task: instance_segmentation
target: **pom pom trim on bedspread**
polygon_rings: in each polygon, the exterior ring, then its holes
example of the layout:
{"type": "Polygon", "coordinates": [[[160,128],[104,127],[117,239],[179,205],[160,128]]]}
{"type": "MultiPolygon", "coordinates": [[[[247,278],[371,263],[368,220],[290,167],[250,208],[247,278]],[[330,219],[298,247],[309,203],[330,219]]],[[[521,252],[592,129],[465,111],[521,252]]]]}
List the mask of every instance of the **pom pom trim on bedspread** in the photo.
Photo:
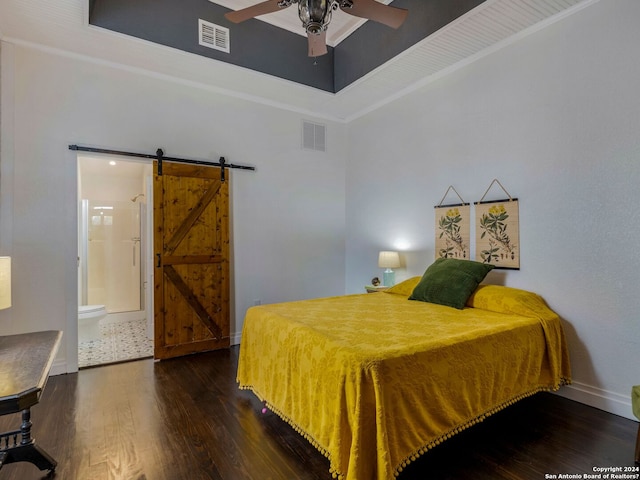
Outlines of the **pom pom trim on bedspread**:
{"type": "MultiPolygon", "coordinates": [[[[558,391],[561,386],[572,384],[570,378],[562,377],[557,385],[551,386],[540,386],[528,392],[519,395],[455,427],[432,440],[426,443],[403,459],[394,469],[394,478],[397,478],[404,469],[411,463],[441,443],[459,433],[483,421],[490,416],[524,399],[541,392],[558,391]]],[[[333,478],[340,480],[344,480],[345,474],[339,471],[334,465],[329,452],[318,443],[314,437],[300,427],[284,413],[264,399],[259,393],[255,391],[254,387],[249,385],[241,385],[239,389],[252,391],[265,406],[289,425],[323,455],[329,460],[330,464],[329,472],[333,478]]]]}

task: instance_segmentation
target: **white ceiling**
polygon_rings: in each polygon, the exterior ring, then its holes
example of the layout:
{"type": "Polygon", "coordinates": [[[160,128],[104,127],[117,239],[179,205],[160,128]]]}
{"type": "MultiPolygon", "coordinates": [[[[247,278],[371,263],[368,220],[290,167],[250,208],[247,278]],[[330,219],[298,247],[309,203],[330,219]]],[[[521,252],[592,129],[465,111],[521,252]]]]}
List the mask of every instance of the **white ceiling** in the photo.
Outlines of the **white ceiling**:
{"type": "MultiPolygon", "coordinates": [[[[306,115],[338,121],[351,121],[421,86],[504,46],[600,0],[487,0],[482,4],[336,94],[329,93],[233,65],[177,50],[88,25],[88,0],[0,0],[0,35],[4,41],[96,62],[160,77],[192,86],[294,111],[306,115]]],[[[258,3],[252,0],[233,0],[234,5],[258,3]]],[[[221,5],[232,1],[220,0],[221,5]]]]}

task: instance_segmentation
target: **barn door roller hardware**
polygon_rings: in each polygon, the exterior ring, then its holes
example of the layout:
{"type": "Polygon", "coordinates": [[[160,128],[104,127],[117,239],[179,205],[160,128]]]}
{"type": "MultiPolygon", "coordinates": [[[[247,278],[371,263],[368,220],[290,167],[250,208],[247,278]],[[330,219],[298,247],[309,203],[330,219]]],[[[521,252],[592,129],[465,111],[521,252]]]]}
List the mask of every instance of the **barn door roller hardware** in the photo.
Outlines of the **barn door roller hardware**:
{"type": "Polygon", "coordinates": [[[174,157],[165,157],[162,149],[157,149],[156,154],[145,154],[98,148],[88,147],[84,147],[76,145],[69,145],[70,150],[85,152],[125,156],[137,158],[144,158],[158,160],[158,175],[162,175],[162,166],[163,162],[170,162],[192,164],[198,165],[220,167],[221,171],[221,181],[225,182],[225,168],[255,171],[255,167],[251,166],[233,164],[227,163],[224,157],[220,157],[219,162],[212,162],[200,160],[178,158],[174,157]]]}

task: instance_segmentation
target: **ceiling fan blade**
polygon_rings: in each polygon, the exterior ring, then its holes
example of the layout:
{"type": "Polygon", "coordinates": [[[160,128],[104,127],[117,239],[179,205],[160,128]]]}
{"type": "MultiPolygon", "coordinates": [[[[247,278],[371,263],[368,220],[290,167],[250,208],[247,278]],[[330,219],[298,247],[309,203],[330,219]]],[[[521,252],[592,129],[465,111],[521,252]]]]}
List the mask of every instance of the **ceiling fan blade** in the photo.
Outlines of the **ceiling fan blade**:
{"type": "Polygon", "coordinates": [[[239,23],[255,17],[277,11],[283,8],[278,5],[281,0],[268,0],[240,10],[229,12],[224,15],[226,19],[234,23],[239,23]]]}
{"type": "Polygon", "coordinates": [[[340,8],[347,13],[359,17],[368,19],[386,25],[395,29],[399,28],[407,17],[408,10],[386,5],[373,0],[353,0],[353,5],[349,8],[340,8]]]}
{"type": "Polygon", "coordinates": [[[321,56],[327,53],[326,40],[326,31],[321,31],[319,34],[307,33],[308,39],[308,57],[316,57],[321,56]]]}

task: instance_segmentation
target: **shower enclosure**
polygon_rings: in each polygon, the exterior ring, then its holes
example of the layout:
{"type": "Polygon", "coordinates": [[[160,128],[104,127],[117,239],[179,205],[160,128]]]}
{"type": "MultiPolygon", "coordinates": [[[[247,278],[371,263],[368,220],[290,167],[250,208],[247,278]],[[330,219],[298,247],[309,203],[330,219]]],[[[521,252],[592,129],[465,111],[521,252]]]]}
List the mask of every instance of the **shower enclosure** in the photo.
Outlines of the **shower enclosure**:
{"type": "Polygon", "coordinates": [[[146,219],[146,206],[140,194],[129,200],[119,201],[107,200],[103,201],[83,199],[81,203],[81,280],[81,304],[104,305],[109,313],[118,313],[145,310],[145,300],[144,278],[145,272],[145,245],[143,245],[146,219]]]}

